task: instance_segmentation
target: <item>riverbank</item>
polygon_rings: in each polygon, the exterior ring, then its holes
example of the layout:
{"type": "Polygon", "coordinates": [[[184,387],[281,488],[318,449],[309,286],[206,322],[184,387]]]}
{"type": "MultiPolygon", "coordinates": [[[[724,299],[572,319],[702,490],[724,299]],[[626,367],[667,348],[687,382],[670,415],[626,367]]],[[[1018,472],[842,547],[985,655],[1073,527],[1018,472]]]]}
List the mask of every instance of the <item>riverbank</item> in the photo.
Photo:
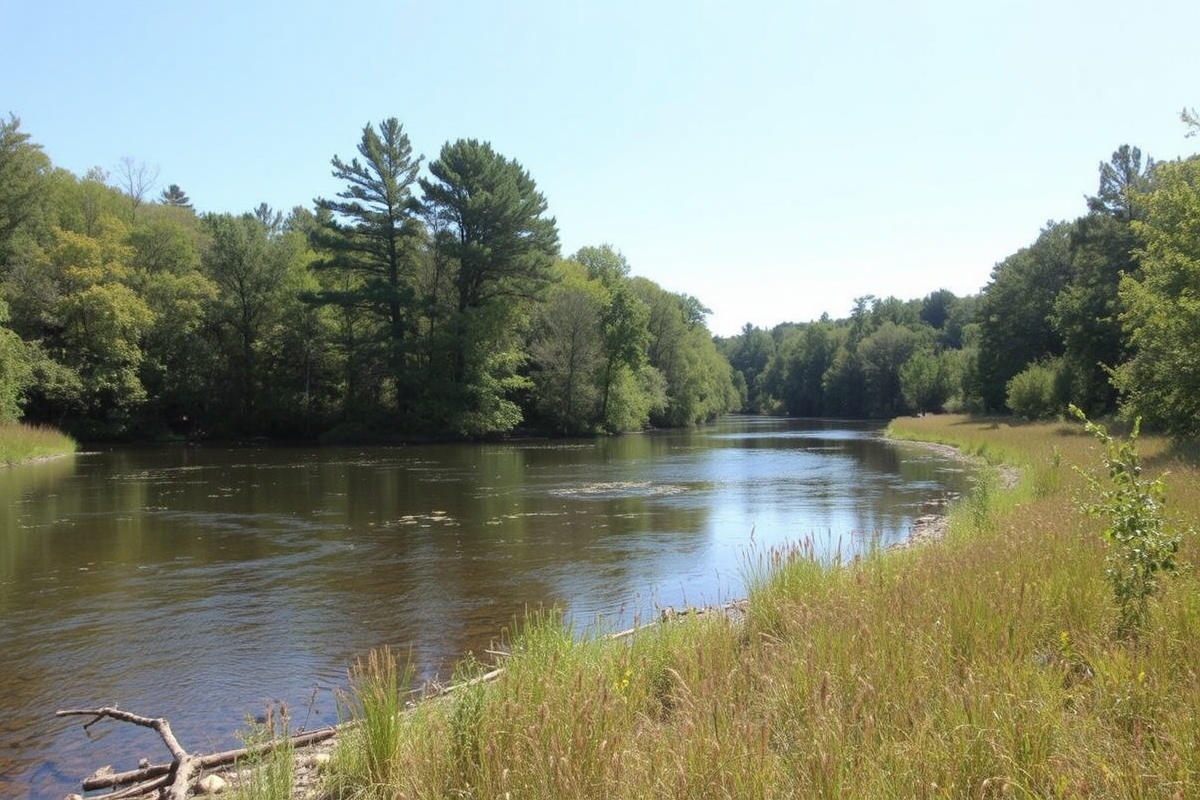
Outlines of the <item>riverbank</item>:
{"type": "Polygon", "coordinates": [[[0,466],[12,466],[70,455],[76,451],[77,445],[73,439],[52,428],[14,423],[0,425],[0,466]]]}
{"type": "MultiPolygon", "coordinates": [[[[1080,515],[1076,502],[1085,485],[1073,468],[1096,472],[1100,466],[1094,441],[1073,424],[1016,425],[957,417],[929,417],[895,422],[893,435],[958,444],[963,451],[1021,471],[1011,489],[987,478],[951,509],[945,535],[922,546],[827,563],[806,544],[746,554],[749,598],[737,620],[723,615],[678,615],[619,640],[578,637],[553,615],[533,615],[484,662],[464,662],[453,679],[465,688],[400,714],[397,687],[408,684],[404,662],[376,652],[353,670],[344,707],[361,723],[340,733],[319,775],[310,754],[287,754],[286,781],[246,788],[254,798],[419,796],[640,798],[645,797],[1186,797],[1200,795],[1200,588],[1195,537],[1186,537],[1179,555],[1181,574],[1165,581],[1137,642],[1114,638],[1115,605],[1107,581],[1100,521],[1080,515]]],[[[1200,518],[1200,472],[1163,441],[1147,437],[1139,444],[1148,473],[1168,469],[1169,522],[1184,526],[1200,518]]]]}
{"type": "MultiPolygon", "coordinates": [[[[327,788],[345,796],[380,782],[400,793],[461,792],[468,796],[600,797],[695,796],[991,797],[1014,796],[1194,796],[1200,789],[1200,686],[1194,672],[1200,660],[1200,591],[1193,573],[1165,582],[1149,628],[1135,646],[1112,639],[1113,602],[1104,578],[1104,552],[1095,521],[1078,514],[1073,496],[1081,487],[1072,467],[1091,469],[1098,463],[1091,441],[1074,426],[977,423],[962,417],[903,421],[896,435],[951,440],[966,452],[1021,469],[1021,480],[1008,492],[986,482],[951,511],[946,538],[924,546],[824,567],[802,546],[748,557],[754,580],[745,621],[737,624],[717,617],[684,619],[621,643],[575,642],[549,621],[536,619],[511,649],[506,677],[406,715],[386,743],[361,732],[344,739],[334,753],[327,788]],[[382,745],[382,772],[372,776],[368,754],[382,745]]],[[[1195,467],[1171,460],[1166,442],[1143,440],[1147,463],[1175,471],[1168,490],[1174,514],[1185,523],[1200,511],[1195,467]]],[[[1195,542],[1189,539],[1180,556],[1194,564],[1195,542]]]]}

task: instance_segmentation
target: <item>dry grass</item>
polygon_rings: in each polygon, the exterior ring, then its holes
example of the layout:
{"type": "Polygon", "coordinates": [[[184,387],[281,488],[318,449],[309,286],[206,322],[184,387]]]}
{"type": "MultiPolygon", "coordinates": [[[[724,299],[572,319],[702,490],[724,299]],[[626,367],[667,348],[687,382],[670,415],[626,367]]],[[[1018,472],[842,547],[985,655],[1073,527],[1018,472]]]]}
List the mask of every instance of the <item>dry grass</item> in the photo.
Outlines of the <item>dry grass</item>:
{"type": "MultiPolygon", "coordinates": [[[[958,509],[950,535],[940,542],[830,566],[816,564],[804,549],[750,556],[754,584],[745,621],[705,616],[660,625],[623,642],[577,636],[546,615],[528,619],[499,680],[469,688],[403,715],[386,784],[354,778],[363,760],[353,737],[343,742],[328,789],[334,794],[400,798],[673,798],[1194,797],[1200,794],[1200,591],[1194,570],[1197,543],[1189,536],[1180,555],[1185,568],[1153,602],[1150,626],[1135,644],[1113,638],[1114,602],[1103,574],[1104,552],[1097,522],[1078,513],[1074,494],[1083,483],[1070,467],[1098,465],[1095,441],[1070,425],[1012,425],[954,417],[929,417],[895,424],[896,435],[947,442],[1022,467],[1022,480],[1012,491],[990,490],[958,509]]],[[[1200,474],[1162,441],[1144,438],[1141,451],[1148,464],[1172,469],[1167,494],[1176,520],[1194,521],[1200,511],[1200,474]]]]}
{"type": "Polygon", "coordinates": [[[0,425],[0,465],[12,465],[43,458],[74,453],[77,444],[64,434],[52,428],[11,423],[0,425]]]}

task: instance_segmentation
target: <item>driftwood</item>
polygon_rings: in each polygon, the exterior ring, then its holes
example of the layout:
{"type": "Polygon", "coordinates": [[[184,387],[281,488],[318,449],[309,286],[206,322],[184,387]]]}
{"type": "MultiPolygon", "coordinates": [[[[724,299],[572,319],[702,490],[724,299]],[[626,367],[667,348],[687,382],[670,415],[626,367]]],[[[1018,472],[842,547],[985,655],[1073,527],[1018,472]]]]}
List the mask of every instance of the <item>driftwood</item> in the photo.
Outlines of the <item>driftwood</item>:
{"type": "Polygon", "coordinates": [[[83,725],[85,729],[105,717],[153,729],[158,733],[172,756],[171,764],[150,765],[124,772],[93,776],[83,781],[82,788],[86,791],[123,786],[130,787],[103,796],[100,800],[120,800],[142,796],[167,787],[167,797],[173,800],[185,800],[202,770],[230,764],[242,758],[263,754],[285,744],[295,747],[304,747],[336,736],[336,728],[329,727],[255,745],[206,755],[191,755],[183,748],[174,735],[166,719],[141,716],[113,707],[104,707],[95,709],[74,709],[57,711],[55,716],[92,716],[91,720],[83,725]]]}

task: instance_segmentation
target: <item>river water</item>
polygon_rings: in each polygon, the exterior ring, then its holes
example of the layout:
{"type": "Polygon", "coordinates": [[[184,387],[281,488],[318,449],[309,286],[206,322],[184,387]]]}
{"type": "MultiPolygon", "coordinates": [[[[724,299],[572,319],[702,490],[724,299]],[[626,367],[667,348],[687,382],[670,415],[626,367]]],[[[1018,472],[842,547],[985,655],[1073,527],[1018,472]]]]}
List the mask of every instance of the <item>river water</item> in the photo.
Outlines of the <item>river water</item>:
{"type": "Polygon", "coordinates": [[[337,718],[337,694],[353,659],[382,644],[410,654],[421,678],[447,678],[454,662],[469,652],[480,653],[529,608],[558,606],[577,630],[618,630],[667,606],[716,604],[744,596],[746,565],[771,547],[811,539],[821,554],[844,556],[904,539],[930,501],[967,490],[969,473],[922,447],[883,440],[877,426],[841,422],[733,417],[703,428],[592,440],[356,448],[258,448],[180,447],[117,449],[0,471],[0,797],[62,798],[98,765],[132,768],[140,756],[164,762],[166,752],[153,732],[104,721],[85,733],[81,718],[56,719],[55,709],[116,704],[129,712],[166,717],[185,748],[197,753],[238,746],[237,731],[274,701],[288,703],[294,728],[326,725],[337,718]]]}

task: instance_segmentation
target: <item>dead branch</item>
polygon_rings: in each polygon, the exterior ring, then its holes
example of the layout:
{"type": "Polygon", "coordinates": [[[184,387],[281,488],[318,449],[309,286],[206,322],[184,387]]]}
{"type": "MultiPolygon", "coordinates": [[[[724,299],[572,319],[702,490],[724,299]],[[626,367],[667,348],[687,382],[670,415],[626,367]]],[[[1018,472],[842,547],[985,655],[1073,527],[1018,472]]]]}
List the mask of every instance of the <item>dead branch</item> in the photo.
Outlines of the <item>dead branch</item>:
{"type": "Polygon", "coordinates": [[[175,737],[166,719],[141,716],[113,707],[103,707],[95,709],[73,709],[56,711],[56,716],[91,716],[91,720],[84,724],[85,729],[106,717],[156,730],[174,759],[169,765],[153,765],[125,772],[87,778],[82,784],[85,791],[136,784],[104,796],[99,800],[120,800],[144,795],[169,785],[167,796],[173,800],[185,800],[201,770],[229,764],[241,758],[263,754],[281,746],[304,747],[336,736],[336,728],[329,727],[255,745],[202,756],[189,754],[175,737]]]}

